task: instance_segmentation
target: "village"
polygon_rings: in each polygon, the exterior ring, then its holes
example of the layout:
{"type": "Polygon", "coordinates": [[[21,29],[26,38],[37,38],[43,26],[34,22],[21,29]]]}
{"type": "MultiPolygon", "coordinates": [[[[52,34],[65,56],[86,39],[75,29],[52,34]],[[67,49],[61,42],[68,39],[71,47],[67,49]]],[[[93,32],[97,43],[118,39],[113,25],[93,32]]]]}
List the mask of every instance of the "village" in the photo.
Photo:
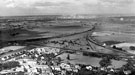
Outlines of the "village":
{"type": "MultiPolygon", "coordinates": [[[[95,75],[100,72],[100,75],[108,74],[113,75],[119,75],[120,73],[124,75],[131,74],[133,72],[134,74],[134,67],[130,66],[130,68],[129,69],[123,66],[120,68],[116,68],[112,66],[111,65],[111,60],[106,57],[105,57],[100,61],[100,65],[99,67],[97,66],[82,64],[74,64],[69,62],[71,59],[72,61],[71,52],[69,51],[59,49],[61,48],[49,47],[39,47],[35,48],[29,48],[27,51],[26,48],[22,48],[21,51],[14,52],[10,52],[6,54],[1,56],[0,61],[1,61],[0,66],[1,66],[0,71],[1,69],[0,74],[3,75],[22,75],[26,74],[31,75],[50,75],[72,75],[70,74],[77,75],[81,75],[85,74],[86,75],[93,74],[95,75]],[[60,55],[68,52],[68,54],[65,59],[69,61],[64,61],[61,57],[57,57],[60,55]]],[[[128,62],[127,64],[129,65],[128,62]]],[[[126,67],[126,64],[125,65],[126,67]]]]}

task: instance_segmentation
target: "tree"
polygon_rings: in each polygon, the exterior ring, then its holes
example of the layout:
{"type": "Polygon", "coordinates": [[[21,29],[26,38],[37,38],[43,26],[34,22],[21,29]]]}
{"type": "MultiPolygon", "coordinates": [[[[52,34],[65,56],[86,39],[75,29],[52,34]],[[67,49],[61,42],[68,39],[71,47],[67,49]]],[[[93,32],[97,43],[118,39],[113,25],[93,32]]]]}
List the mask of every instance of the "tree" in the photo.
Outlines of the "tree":
{"type": "Polygon", "coordinates": [[[130,50],[135,50],[135,46],[130,46],[130,50]]]}
{"type": "Polygon", "coordinates": [[[116,49],[116,46],[114,44],[112,48],[116,49]]]}
{"type": "Polygon", "coordinates": [[[62,61],[61,57],[58,57],[58,62],[61,62],[62,61]]]}
{"type": "Polygon", "coordinates": [[[2,64],[0,62],[0,72],[2,69],[2,64]]]}
{"type": "Polygon", "coordinates": [[[2,65],[3,70],[4,69],[8,69],[13,68],[21,65],[20,64],[20,63],[16,61],[12,61],[4,63],[2,65]]]}
{"type": "Polygon", "coordinates": [[[109,58],[105,57],[103,58],[102,59],[99,63],[101,67],[106,67],[110,65],[111,65],[111,60],[109,58]]]}
{"type": "Polygon", "coordinates": [[[133,64],[135,63],[134,61],[129,59],[127,62],[127,64],[123,65],[124,70],[131,70],[135,69],[133,64]]]}
{"type": "Polygon", "coordinates": [[[70,59],[70,55],[68,53],[67,58],[69,61],[70,59]]]}

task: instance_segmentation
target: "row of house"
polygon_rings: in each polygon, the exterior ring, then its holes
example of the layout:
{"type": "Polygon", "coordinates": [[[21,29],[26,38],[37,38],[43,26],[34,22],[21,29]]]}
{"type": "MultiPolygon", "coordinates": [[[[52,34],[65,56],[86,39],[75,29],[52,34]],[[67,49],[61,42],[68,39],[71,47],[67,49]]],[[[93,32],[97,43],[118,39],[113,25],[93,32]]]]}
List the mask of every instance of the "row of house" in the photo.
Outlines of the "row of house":
{"type": "Polygon", "coordinates": [[[56,56],[60,51],[61,50],[57,48],[47,47],[41,47],[39,48],[35,48],[30,50],[29,52],[32,52],[37,51],[40,55],[42,53],[49,54],[54,53],[56,56]]]}
{"type": "Polygon", "coordinates": [[[26,53],[27,50],[30,50],[34,48],[32,47],[25,47],[11,52],[7,52],[3,55],[0,56],[0,62],[5,62],[3,61],[9,60],[18,56],[20,56],[26,53]]]}
{"type": "Polygon", "coordinates": [[[54,53],[56,56],[60,51],[60,49],[56,48],[48,47],[44,47],[36,48],[30,47],[27,47],[23,48],[10,52],[5,53],[5,55],[0,56],[0,61],[4,61],[15,57],[18,56],[23,55],[26,51],[31,52],[37,51],[40,55],[42,53],[49,54],[54,53]]]}
{"type": "Polygon", "coordinates": [[[38,74],[38,75],[42,74],[47,75],[54,75],[51,71],[50,67],[47,65],[38,65],[36,61],[34,60],[29,59],[26,58],[17,60],[20,64],[22,66],[18,67],[8,70],[4,70],[0,72],[0,74],[14,73],[14,75],[15,75],[15,73],[23,72],[24,73],[28,75],[33,75],[38,74]]]}

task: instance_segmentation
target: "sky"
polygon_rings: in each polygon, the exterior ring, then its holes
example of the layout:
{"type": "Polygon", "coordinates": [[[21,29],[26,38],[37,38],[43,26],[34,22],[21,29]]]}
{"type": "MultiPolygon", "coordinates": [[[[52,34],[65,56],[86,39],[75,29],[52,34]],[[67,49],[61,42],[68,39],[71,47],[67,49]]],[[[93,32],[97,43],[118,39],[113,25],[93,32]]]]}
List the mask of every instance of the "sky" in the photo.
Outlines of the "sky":
{"type": "Polygon", "coordinates": [[[135,12],[135,0],[0,0],[0,16],[6,16],[23,15],[44,15],[53,14],[55,15],[60,14],[64,15],[62,14],[134,14],[135,12]]]}

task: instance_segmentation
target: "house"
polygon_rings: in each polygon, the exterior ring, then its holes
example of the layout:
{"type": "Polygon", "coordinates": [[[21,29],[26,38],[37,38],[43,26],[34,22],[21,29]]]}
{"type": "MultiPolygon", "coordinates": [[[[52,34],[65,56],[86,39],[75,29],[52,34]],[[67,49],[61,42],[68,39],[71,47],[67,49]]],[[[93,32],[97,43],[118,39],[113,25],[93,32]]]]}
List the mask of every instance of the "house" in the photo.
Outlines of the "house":
{"type": "Polygon", "coordinates": [[[57,54],[60,50],[61,49],[49,47],[39,47],[41,48],[37,48],[30,50],[30,52],[34,51],[32,52],[37,51],[38,53],[39,54],[45,53],[48,54],[54,53],[56,56],[57,54]]]}
{"type": "Polygon", "coordinates": [[[92,66],[86,66],[86,69],[91,70],[92,70],[92,66]]]}
{"type": "Polygon", "coordinates": [[[61,71],[61,68],[58,66],[51,66],[52,69],[57,71],[61,71]]]}
{"type": "Polygon", "coordinates": [[[72,70],[70,66],[71,65],[69,65],[65,63],[61,63],[60,66],[61,68],[69,71],[73,71],[72,70]]]}
{"type": "Polygon", "coordinates": [[[20,67],[16,67],[15,71],[18,72],[24,72],[24,67],[22,66],[20,67]]]}
{"type": "Polygon", "coordinates": [[[125,75],[128,75],[132,72],[129,70],[125,71],[123,71],[125,75]]]}

